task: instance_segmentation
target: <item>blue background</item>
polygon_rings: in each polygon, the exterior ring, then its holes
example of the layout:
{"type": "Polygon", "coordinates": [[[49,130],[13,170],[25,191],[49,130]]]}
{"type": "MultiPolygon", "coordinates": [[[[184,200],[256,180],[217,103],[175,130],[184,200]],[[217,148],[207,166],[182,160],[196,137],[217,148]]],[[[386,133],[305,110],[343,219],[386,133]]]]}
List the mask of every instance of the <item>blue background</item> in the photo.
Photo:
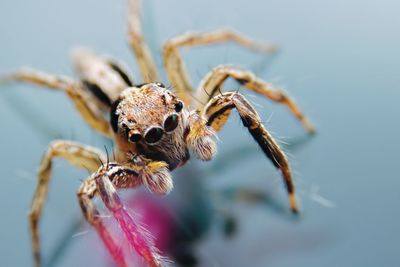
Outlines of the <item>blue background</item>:
{"type": "MultiPolygon", "coordinates": [[[[279,174],[257,148],[237,118],[232,118],[220,135],[219,154],[214,163],[205,164],[194,161],[184,167],[188,171],[195,167],[203,169],[205,182],[209,188],[224,188],[232,185],[263,188],[281,208],[273,208],[269,205],[232,204],[232,208],[239,221],[239,232],[228,242],[214,225],[195,247],[203,266],[399,266],[400,184],[398,169],[399,164],[400,66],[399,1],[372,1],[366,0],[306,1],[206,0],[200,1],[150,0],[145,3],[145,29],[150,45],[159,57],[161,44],[171,37],[189,30],[205,31],[227,26],[234,28],[257,40],[275,42],[283,50],[263,69],[264,57],[230,45],[183,51],[195,83],[213,67],[222,63],[231,63],[254,70],[260,77],[286,89],[297,101],[318,127],[318,134],[309,140],[303,130],[286,109],[261,98],[248,97],[255,103],[268,129],[280,140],[290,144],[286,148],[294,171],[302,213],[297,219],[291,218],[279,174]],[[238,146],[247,152],[239,154],[241,159],[225,169],[221,165],[238,146]]],[[[22,85],[0,87],[0,118],[1,132],[0,145],[1,179],[0,202],[0,252],[1,266],[31,266],[31,259],[27,215],[35,184],[35,170],[49,141],[61,137],[103,147],[104,140],[85,125],[65,95],[22,85]]],[[[127,46],[125,33],[126,1],[71,0],[67,1],[39,0],[35,1],[3,0],[0,4],[0,74],[27,65],[54,73],[73,75],[68,54],[74,46],[84,45],[114,56],[129,64],[138,81],[138,70],[127,46]]],[[[44,258],[48,257],[67,228],[81,216],[74,193],[87,173],[75,170],[59,159],[56,164],[50,196],[41,225],[44,258]]],[[[55,266],[108,266],[105,254],[92,230],[85,225],[80,231],[89,232],[72,238],[55,266]]],[[[182,170],[176,173],[177,184],[186,178],[182,170]]],[[[230,82],[227,87],[236,90],[238,85],[230,82]]]]}

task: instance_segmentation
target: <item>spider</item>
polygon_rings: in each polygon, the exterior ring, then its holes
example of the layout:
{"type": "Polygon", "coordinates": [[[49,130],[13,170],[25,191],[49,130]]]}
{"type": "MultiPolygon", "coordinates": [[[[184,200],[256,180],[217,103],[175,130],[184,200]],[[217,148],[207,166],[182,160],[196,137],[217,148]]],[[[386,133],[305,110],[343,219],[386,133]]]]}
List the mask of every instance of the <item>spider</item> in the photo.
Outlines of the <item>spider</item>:
{"type": "Polygon", "coordinates": [[[22,69],[1,78],[2,82],[21,81],[65,92],[72,101],[82,117],[96,131],[115,142],[116,146],[114,160],[110,162],[107,155],[99,149],[70,141],[58,140],[52,142],[43,156],[38,172],[38,181],[29,216],[33,251],[35,266],[40,267],[41,261],[38,225],[46,198],[52,169],[52,160],[56,157],[63,158],[76,167],[88,169],[92,174],[83,182],[78,191],[77,196],[84,217],[96,230],[119,266],[127,266],[125,259],[116,242],[108,231],[93,202],[94,197],[100,197],[107,208],[118,222],[126,238],[134,249],[145,259],[149,266],[164,266],[165,262],[140,224],[136,222],[126,210],[117,193],[117,189],[134,188],[143,185],[156,194],[168,194],[173,188],[171,172],[185,164],[190,158],[190,150],[199,160],[210,161],[216,153],[215,135],[219,132],[228,119],[233,109],[237,110],[241,120],[263,152],[281,172],[289,197],[290,208],[294,212],[298,212],[292,175],[287,158],[277,143],[263,125],[258,114],[246,98],[238,92],[221,92],[224,82],[229,78],[233,78],[246,88],[275,102],[285,105],[302,124],[309,133],[313,133],[315,129],[296,104],[287,94],[258,78],[251,72],[227,65],[218,66],[211,70],[200,83],[194,97],[198,101],[192,101],[192,86],[183,61],[179,53],[179,48],[213,44],[230,41],[259,52],[275,52],[275,47],[269,44],[260,44],[232,30],[224,30],[202,33],[186,33],[171,39],[163,46],[164,65],[169,81],[173,85],[174,93],[159,81],[159,75],[151,53],[142,35],[141,28],[139,0],[129,0],[128,42],[137,60],[143,80],[142,84],[134,83],[120,63],[110,57],[99,55],[87,49],[76,49],[73,53],[73,62],[80,79],[76,81],[66,77],[54,75],[31,69],[22,69]]]}

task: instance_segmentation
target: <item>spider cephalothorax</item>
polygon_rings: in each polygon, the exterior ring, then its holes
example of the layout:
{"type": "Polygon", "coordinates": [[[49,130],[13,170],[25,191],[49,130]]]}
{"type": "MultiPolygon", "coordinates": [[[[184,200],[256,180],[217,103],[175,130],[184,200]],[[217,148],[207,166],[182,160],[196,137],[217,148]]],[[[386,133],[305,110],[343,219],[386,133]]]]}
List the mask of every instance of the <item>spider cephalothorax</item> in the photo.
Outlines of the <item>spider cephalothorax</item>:
{"type": "Polygon", "coordinates": [[[137,86],[128,88],[123,91],[120,96],[111,106],[110,117],[110,121],[119,149],[120,160],[131,160],[131,155],[141,155],[151,160],[167,162],[169,170],[173,170],[178,166],[182,166],[189,158],[189,153],[188,148],[191,148],[198,157],[209,161],[215,152],[215,142],[209,137],[213,135],[213,131],[208,127],[205,124],[196,113],[192,114],[184,107],[184,103],[161,83],[147,83],[137,86]],[[191,129],[199,131],[202,127],[202,132],[196,133],[201,135],[199,142],[193,144],[188,137],[191,129]]]}
{"type": "Polygon", "coordinates": [[[142,36],[139,17],[139,0],[130,0],[129,33],[129,43],[138,61],[140,70],[145,83],[135,86],[132,79],[114,59],[96,54],[86,49],[77,49],[73,55],[73,61],[81,81],[74,81],[67,78],[27,69],[15,72],[0,81],[23,81],[64,91],[73,102],[85,121],[97,131],[117,144],[114,162],[108,162],[107,155],[95,148],[64,140],[59,140],[51,143],[42,160],[38,174],[38,181],[29,217],[31,226],[32,241],[36,267],[40,265],[40,247],[38,229],[38,223],[46,197],[51,173],[53,157],[61,157],[78,167],[86,169],[94,173],[83,182],[77,194],[82,211],[86,219],[97,231],[119,266],[128,266],[117,244],[111,236],[92,201],[94,197],[99,196],[118,222],[130,244],[151,266],[163,266],[163,262],[157,250],[139,225],[132,219],[119,198],[116,190],[120,188],[133,188],[143,185],[153,192],[160,194],[165,194],[172,190],[173,184],[170,172],[185,163],[189,158],[189,150],[200,160],[209,160],[216,154],[216,145],[213,139],[229,118],[232,109],[236,109],[244,125],[264,153],[281,172],[289,197],[290,206],[293,212],[298,211],[290,167],[285,154],[266,129],[256,111],[243,95],[236,92],[221,92],[226,79],[233,78],[246,88],[275,102],[285,105],[310,133],[314,133],[314,128],[295,103],[287,94],[255,76],[250,72],[227,65],[218,66],[208,73],[201,82],[195,95],[196,102],[191,102],[192,88],[184,63],[179,53],[179,47],[201,45],[232,41],[251,49],[263,52],[275,52],[273,45],[259,44],[237,33],[230,31],[219,31],[200,34],[188,33],[169,40],[164,46],[163,51],[164,63],[168,78],[174,87],[174,94],[161,83],[153,82],[159,80],[158,72],[151,54],[142,36]],[[109,117],[104,116],[105,111],[110,113],[109,117]]]}

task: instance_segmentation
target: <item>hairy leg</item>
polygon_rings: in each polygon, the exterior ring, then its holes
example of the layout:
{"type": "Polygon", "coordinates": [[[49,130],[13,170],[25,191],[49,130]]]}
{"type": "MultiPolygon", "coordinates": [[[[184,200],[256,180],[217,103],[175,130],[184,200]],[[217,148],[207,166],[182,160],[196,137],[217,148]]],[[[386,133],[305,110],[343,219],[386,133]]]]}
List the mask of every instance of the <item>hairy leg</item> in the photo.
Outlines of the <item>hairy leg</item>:
{"type": "Polygon", "coordinates": [[[138,173],[130,168],[112,163],[102,167],[90,178],[97,182],[96,183],[98,193],[107,208],[113,215],[131,245],[146,261],[151,267],[158,267],[165,266],[165,261],[154,244],[154,240],[141,223],[134,218],[125,208],[115,189],[120,187],[120,182],[127,182],[130,184],[126,187],[136,187],[142,184],[142,180],[139,178],[138,173]]]}
{"type": "Polygon", "coordinates": [[[169,79],[176,91],[178,96],[188,104],[191,102],[190,96],[191,96],[193,90],[188,73],[182,58],[178,50],[181,47],[189,47],[213,44],[225,42],[234,42],[244,47],[260,52],[264,52],[268,53],[275,52],[275,47],[269,44],[264,44],[258,43],[234,31],[226,30],[221,30],[217,31],[204,33],[188,33],[178,36],[167,41],[163,48],[164,65],[169,79]]]}
{"type": "Polygon", "coordinates": [[[204,107],[204,103],[206,103],[221,90],[225,81],[230,77],[237,81],[248,89],[262,95],[275,102],[285,105],[302,124],[305,129],[310,133],[314,133],[315,129],[310,121],[301,111],[298,106],[284,91],[277,89],[271,84],[264,81],[258,78],[251,72],[230,66],[226,65],[222,65],[215,68],[210,72],[206,76],[201,82],[196,93],[196,97],[199,101],[197,108],[201,111],[204,107]]]}
{"type": "Polygon", "coordinates": [[[104,118],[103,114],[98,106],[94,104],[89,94],[85,92],[80,84],[66,77],[53,75],[33,69],[22,69],[8,75],[0,78],[0,83],[7,82],[19,81],[33,84],[51,89],[64,91],[68,95],[83,118],[88,124],[104,136],[108,137],[112,136],[112,131],[108,121],[104,118]]]}
{"type": "Polygon", "coordinates": [[[131,48],[137,60],[141,73],[144,82],[151,82],[160,81],[159,76],[155,62],[153,57],[145,41],[142,33],[140,13],[140,0],[129,0],[129,6],[128,29],[128,41],[131,48]]]}
{"type": "Polygon", "coordinates": [[[292,180],[292,176],[288,161],[285,154],[263,125],[259,116],[255,110],[243,96],[237,93],[232,92],[228,92],[216,96],[209,101],[204,110],[203,115],[207,120],[207,125],[211,127],[216,131],[219,131],[226,122],[232,109],[235,108],[238,112],[245,127],[247,127],[251,135],[258,144],[265,154],[272,162],[276,168],[280,169],[288,192],[290,205],[293,212],[298,212],[298,209],[295,196],[295,188],[292,180]]]}
{"type": "Polygon", "coordinates": [[[38,226],[44,204],[47,196],[49,183],[51,175],[53,158],[60,157],[66,160],[75,166],[81,168],[85,168],[91,171],[95,171],[99,167],[101,160],[106,160],[105,156],[98,150],[88,146],[84,146],[74,142],[60,140],[52,142],[44,155],[38,171],[38,181],[29,215],[30,224],[34,257],[36,266],[40,266],[40,248],[39,231],[38,226]]]}
{"type": "Polygon", "coordinates": [[[119,267],[127,267],[128,265],[125,260],[124,255],[122,249],[113,238],[108,230],[101,217],[99,212],[96,208],[92,200],[96,193],[96,182],[92,179],[89,178],[83,182],[77,194],[77,195],[82,212],[87,222],[93,226],[96,230],[106,247],[109,252],[119,267]]]}

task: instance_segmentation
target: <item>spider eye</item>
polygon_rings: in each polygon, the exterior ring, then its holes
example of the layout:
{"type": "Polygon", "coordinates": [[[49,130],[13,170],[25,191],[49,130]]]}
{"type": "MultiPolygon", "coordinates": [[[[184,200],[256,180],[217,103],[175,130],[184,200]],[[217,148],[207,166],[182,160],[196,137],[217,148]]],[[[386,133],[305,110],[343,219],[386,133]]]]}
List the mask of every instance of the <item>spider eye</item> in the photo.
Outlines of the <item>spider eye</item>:
{"type": "Polygon", "coordinates": [[[183,103],[184,102],[180,101],[179,102],[175,104],[175,110],[176,112],[180,112],[183,108],[183,103]]]}
{"type": "Polygon", "coordinates": [[[179,116],[178,118],[177,114],[173,114],[169,116],[168,116],[165,121],[164,124],[164,128],[167,133],[169,133],[176,129],[179,123],[179,116]]]}
{"type": "Polygon", "coordinates": [[[154,83],[159,87],[165,88],[165,85],[163,83],[159,82],[156,82],[158,83],[154,83]]]}
{"type": "Polygon", "coordinates": [[[162,137],[164,132],[163,133],[163,129],[159,127],[153,127],[155,128],[151,128],[145,135],[145,140],[147,144],[154,144],[161,140],[162,137]]]}
{"type": "Polygon", "coordinates": [[[134,143],[135,143],[141,140],[141,136],[142,138],[141,134],[137,133],[135,133],[129,136],[129,142],[134,143]]]}

